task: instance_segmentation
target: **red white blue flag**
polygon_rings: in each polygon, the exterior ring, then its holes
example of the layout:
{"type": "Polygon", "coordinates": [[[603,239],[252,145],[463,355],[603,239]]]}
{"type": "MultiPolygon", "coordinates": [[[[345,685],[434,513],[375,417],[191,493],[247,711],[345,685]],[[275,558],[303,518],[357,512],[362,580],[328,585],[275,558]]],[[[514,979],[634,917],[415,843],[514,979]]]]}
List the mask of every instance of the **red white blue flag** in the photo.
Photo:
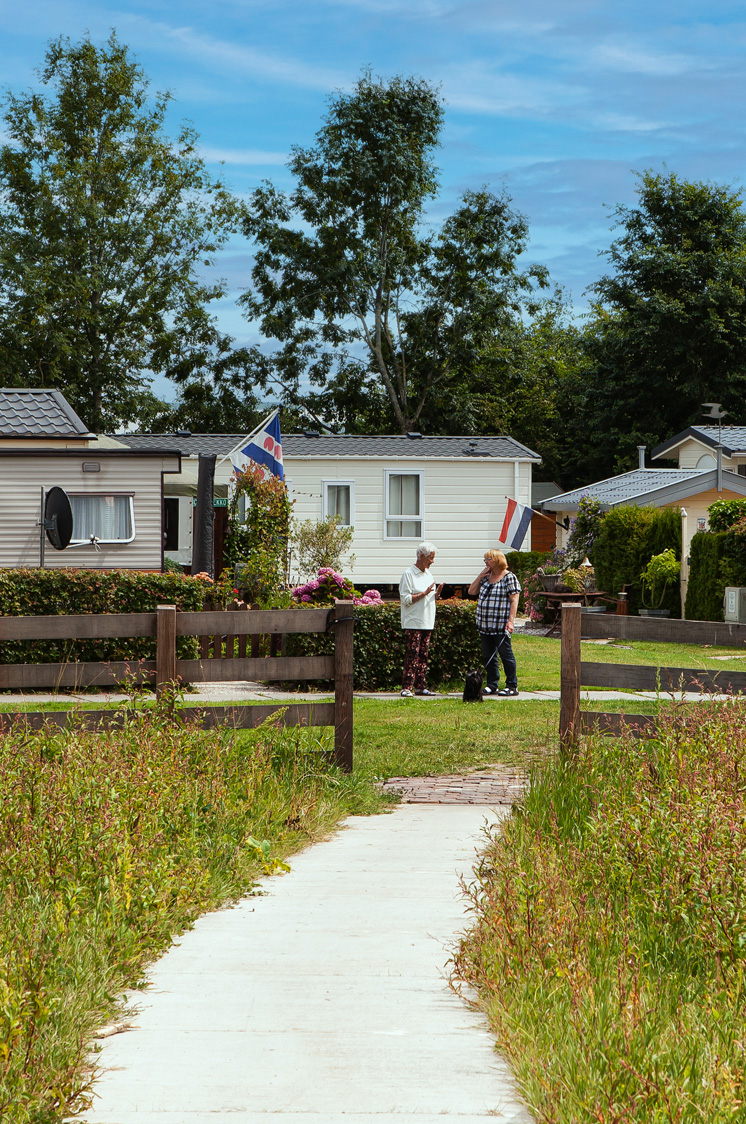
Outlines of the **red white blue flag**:
{"type": "Polygon", "coordinates": [[[512,498],[508,500],[506,515],[499,537],[499,541],[517,551],[522,544],[534,513],[532,508],[522,505],[512,498]]]}
{"type": "Polygon", "coordinates": [[[238,472],[242,471],[250,461],[262,466],[280,479],[284,479],[284,473],[279,415],[279,411],[275,410],[245,442],[230,453],[231,462],[238,472]]]}

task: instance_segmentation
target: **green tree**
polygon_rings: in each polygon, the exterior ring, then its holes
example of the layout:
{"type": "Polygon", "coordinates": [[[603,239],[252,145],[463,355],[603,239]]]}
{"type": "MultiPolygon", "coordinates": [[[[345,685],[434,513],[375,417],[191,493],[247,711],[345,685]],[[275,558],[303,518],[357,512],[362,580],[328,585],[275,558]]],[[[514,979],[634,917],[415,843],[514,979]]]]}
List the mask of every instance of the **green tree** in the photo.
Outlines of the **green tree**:
{"type": "Polygon", "coordinates": [[[439,140],[444,113],[437,90],[422,80],[395,78],[389,84],[365,74],[351,93],[332,96],[328,114],[312,148],[295,148],[289,166],[298,184],[288,195],[267,184],[254,192],[243,229],[257,244],[251,288],[241,300],[249,316],[259,321],[263,335],[279,342],[272,373],[294,407],[303,399],[310,414],[320,420],[362,417],[364,427],[387,423],[402,433],[417,427],[430,399],[458,391],[459,381],[475,360],[486,337],[498,335],[532,302],[535,287],[546,285],[546,271],[536,266],[520,272],[516,261],[526,247],[528,231],[525,219],[512,210],[508,196],[468,191],[456,211],[435,234],[425,224],[424,207],[437,194],[437,172],[432,157],[439,140]],[[312,393],[300,392],[309,380],[312,393]]]}
{"type": "Polygon", "coordinates": [[[614,270],[591,287],[596,300],[586,334],[588,370],[577,390],[568,420],[569,445],[575,450],[575,476],[585,480],[636,467],[636,445],[653,446],[702,419],[701,402],[716,400],[726,405],[732,422],[743,421],[746,389],[746,216],[740,194],[718,184],[685,181],[674,173],[640,175],[637,205],[617,207],[614,213],[621,232],[606,254],[614,270]]]}
{"type": "Polygon", "coordinates": [[[50,43],[41,77],[46,91],[7,96],[4,118],[7,141],[0,149],[0,375],[6,385],[59,386],[94,431],[106,428],[158,408],[149,389],[149,374],[166,373],[185,383],[199,368],[206,352],[227,347],[208,311],[208,304],[226,294],[223,283],[203,279],[215,253],[237,225],[240,208],[220,183],[209,178],[196,151],[196,133],[184,125],[174,142],[162,129],[170,96],[160,93],[151,102],[144,73],[113,33],[102,48],[85,39],[75,45],[63,37],[50,43]]]}

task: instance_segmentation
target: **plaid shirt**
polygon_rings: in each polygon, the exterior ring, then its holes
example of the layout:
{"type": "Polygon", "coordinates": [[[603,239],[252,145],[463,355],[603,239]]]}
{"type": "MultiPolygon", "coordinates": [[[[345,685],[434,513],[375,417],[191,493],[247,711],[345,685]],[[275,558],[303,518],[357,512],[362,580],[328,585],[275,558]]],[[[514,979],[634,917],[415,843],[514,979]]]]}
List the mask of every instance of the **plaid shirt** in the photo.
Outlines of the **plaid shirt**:
{"type": "Polygon", "coordinates": [[[497,582],[492,585],[487,577],[483,578],[479,586],[476,614],[476,625],[479,632],[489,634],[503,633],[510,614],[510,600],[513,595],[520,592],[520,582],[514,573],[509,571],[497,582]]]}

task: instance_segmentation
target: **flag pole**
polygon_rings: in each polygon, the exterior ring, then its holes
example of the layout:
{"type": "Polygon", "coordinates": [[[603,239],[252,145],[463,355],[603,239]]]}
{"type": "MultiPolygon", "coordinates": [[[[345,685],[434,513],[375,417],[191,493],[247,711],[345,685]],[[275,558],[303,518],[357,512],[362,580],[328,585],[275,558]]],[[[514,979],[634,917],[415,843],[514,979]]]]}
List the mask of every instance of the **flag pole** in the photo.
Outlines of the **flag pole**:
{"type": "Polygon", "coordinates": [[[244,446],[250,442],[253,437],[267,426],[274,416],[279,413],[279,407],[277,407],[247,435],[235,446],[227,453],[223,455],[218,459],[217,464],[219,466],[227,459],[232,458],[233,454],[241,450],[244,446]]]}

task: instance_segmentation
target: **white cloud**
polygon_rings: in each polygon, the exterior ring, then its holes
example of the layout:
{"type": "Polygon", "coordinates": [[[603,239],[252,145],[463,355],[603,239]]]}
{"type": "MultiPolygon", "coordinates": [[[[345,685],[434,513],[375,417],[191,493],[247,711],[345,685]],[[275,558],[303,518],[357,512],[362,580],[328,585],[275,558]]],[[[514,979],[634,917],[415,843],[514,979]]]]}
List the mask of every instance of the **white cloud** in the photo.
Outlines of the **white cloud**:
{"type": "Polygon", "coordinates": [[[603,70],[611,69],[623,72],[643,74],[655,77],[669,77],[691,72],[700,66],[700,61],[682,54],[663,52],[653,52],[629,43],[604,43],[591,52],[591,61],[603,70]]]}
{"type": "Polygon", "coordinates": [[[200,156],[207,162],[220,162],[230,165],[286,165],[288,158],[288,154],[283,152],[276,152],[257,149],[236,149],[209,147],[200,147],[200,156]]]}
{"type": "Polygon", "coordinates": [[[163,37],[182,48],[184,53],[204,63],[209,63],[223,71],[240,72],[252,80],[263,78],[290,86],[327,91],[342,87],[348,87],[351,83],[347,75],[335,70],[314,66],[303,61],[274,54],[241,44],[227,41],[196,33],[192,28],[156,24],[152,26],[163,37]]]}

